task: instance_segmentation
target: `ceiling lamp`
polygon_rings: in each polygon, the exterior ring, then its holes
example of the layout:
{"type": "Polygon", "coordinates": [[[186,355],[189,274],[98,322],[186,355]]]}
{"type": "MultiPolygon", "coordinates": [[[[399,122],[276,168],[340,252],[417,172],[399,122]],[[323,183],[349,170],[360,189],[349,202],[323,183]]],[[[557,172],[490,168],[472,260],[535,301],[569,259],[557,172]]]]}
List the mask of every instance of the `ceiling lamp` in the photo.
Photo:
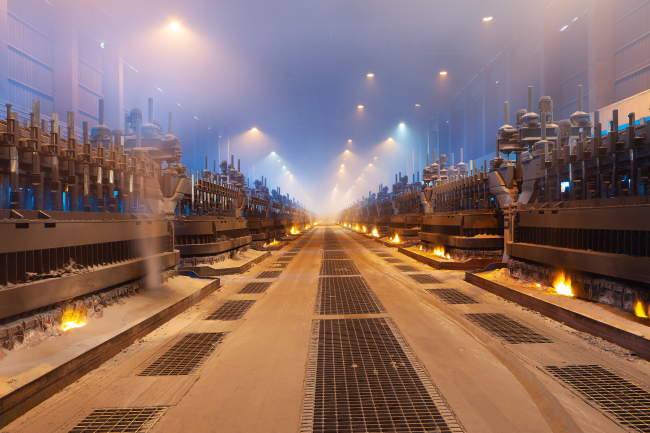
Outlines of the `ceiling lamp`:
{"type": "Polygon", "coordinates": [[[441,71],[439,74],[445,76],[443,75],[447,75],[447,71],[441,71]]]}
{"type": "Polygon", "coordinates": [[[375,76],[374,75],[373,73],[369,73],[368,72],[367,77],[371,78],[375,76]]]}
{"type": "Polygon", "coordinates": [[[491,16],[487,16],[489,17],[484,17],[483,20],[484,22],[488,22],[492,20],[494,18],[491,16]]]}

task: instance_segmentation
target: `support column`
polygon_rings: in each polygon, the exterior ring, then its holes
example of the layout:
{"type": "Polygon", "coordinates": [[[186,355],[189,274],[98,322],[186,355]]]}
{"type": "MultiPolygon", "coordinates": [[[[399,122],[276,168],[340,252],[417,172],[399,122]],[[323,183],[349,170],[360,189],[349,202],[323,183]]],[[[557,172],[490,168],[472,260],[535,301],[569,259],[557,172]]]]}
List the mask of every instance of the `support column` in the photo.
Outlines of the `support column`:
{"type": "Polygon", "coordinates": [[[122,40],[121,35],[117,34],[116,35],[106,42],[105,41],[103,68],[103,92],[105,96],[105,124],[112,129],[117,128],[122,128],[124,113],[124,84],[123,63],[122,40]]]}
{"type": "Polygon", "coordinates": [[[9,73],[8,56],[8,11],[7,0],[0,0],[0,59],[3,59],[0,62],[0,102],[3,106],[7,103],[10,103],[8,77],[9,73]]]}
{"type": "Polygon", "coordinates": [[[615,95],[614,75],[615,71],[614,62],[614,49],[613,20],[616,3],[606,0],[592,0],[588,15],[589,22],[588,29],[588,70],[589,106],[584,108],[584,111],[593,112],[616,102],[615,95]]]}
{"type": "MultiPolygon", "coordinates": [[[[78,72],[78,35],[77,24],[72,18],[68,18],[61,22],[57,30],[54,34],[54,42],[57,54],[54,58],[54,69],[53,73],[54,79],[54,89],[56,89],[54,100],[54,111],[60,114],[69,111],[74,113],[78,113],[78,95],[79,91],[78,72]]],[[[78,132],[81,126],[79,123],[75,128],[78,132]]],[[[64,13],[63,17],[68,17],[64,13]]]]}

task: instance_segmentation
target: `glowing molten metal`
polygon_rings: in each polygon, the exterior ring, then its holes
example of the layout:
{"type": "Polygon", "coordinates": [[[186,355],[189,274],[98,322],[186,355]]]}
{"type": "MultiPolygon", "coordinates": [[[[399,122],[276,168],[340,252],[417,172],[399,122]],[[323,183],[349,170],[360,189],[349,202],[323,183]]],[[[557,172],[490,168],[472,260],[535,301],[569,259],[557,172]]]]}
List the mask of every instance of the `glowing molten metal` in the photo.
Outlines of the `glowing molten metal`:
{"type": "Polygon", "coordinates": [[[560,273],[554,281],[553,286],[556,292],[561,295],[566,296],[572,297],[574,296],[571,289],[571,282],[570,278],[564,275],[564,273],[560,273]]]}
{"type": "Polygon", "coordinates": [[[355,231],[359,231],[360,229],[358,225],[358,223],[354,228],[355,231]]]}
{"type": "Polygon", "coordinates": [[[66,331],[73,328],[79,328],[85,326],[87,322],[86,317],[79,311],[70,309],[63,312],[62,319],[61,330],[66,331]]]}
{"type": "Polygon", "coordinates": [[[399,243],[400,241],[398,234],[396,232],[394,239],[391,239],[391,242],[395,243],[399,243]]]}
{"type": "Polygon", "coordinates": [[[292,227],[290,233],[294,235],[299,234],[299,230],[295,227],[292,227]]]}
{"type": "Polygon", "coordinates": [[[643,302],[639,300],[638,299],[635,305],[635,314],[637,317],[644,318],[648,318],[643,302]]]}
{"type": "Polygon", "coordinates": [[[365,234],[367,231],[366,227],[364,226],[363,225],[362,230],[365,234]]]}
{"type": "Polygon", "coordinates": [[[379,237],[379,234],[376,228],[374,228],[372,232],[372,235],[375,237],[379,237]]]}

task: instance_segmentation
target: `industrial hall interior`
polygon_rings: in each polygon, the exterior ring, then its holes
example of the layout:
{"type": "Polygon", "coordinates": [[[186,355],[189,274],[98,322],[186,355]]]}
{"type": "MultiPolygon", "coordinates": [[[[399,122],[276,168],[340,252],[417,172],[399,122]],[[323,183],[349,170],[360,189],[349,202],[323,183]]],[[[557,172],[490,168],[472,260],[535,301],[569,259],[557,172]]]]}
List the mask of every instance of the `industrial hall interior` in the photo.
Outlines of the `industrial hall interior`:
{"type": "Polygon", "coordinates": [[[0,433],[650,433],[650,0],[18,0],[0,0],[0,433]]]}

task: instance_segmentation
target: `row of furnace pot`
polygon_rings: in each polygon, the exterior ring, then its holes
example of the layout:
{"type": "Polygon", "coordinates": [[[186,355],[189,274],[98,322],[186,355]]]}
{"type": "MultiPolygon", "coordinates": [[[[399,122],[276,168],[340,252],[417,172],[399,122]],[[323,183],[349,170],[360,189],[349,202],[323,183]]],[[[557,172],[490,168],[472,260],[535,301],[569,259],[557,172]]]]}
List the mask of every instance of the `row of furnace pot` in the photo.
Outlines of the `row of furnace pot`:
{"type": "MultiPolygon", "coordinates": [[[[548,285],[559,269],[568,275],[584,298],[619,306],[629,305],[636,299],[650,302],[650,148],[647,118],[636,119],[634,112],[628,115],[626,124],[619,124],[619,113],[615,110],[604,132],[596,111],[593,120],[581,107],[567,120],[554,121],[552,100],[548,97],[540,97],[538,114],[533,111],[532,88],[529,88],[529,108],[517,111],[515,125],[510,125],[507,101],[505,108],[506,125],[500,127],[495,138],[496,157],[481,167],[462,163],[447,168],[445,154],[423,169],[423,181],[407,185],[404,181],[393,185],[394,195],[380,186],[380,194],[373,194],[346,209],[340,216],[340,223],[361,227],[380,236],[399,236],[402,243],[419,244],[426,251],[443,251],[455,262],[478,268],[490,262],[506,262],[511,275],[548,285]]],[[[582,101],[580,87],[578,101],[582,101]]]]}
{"type": "Polygon", "coordinates": [[[149,273],[174,268],[188,258],[207,260],[247,248],[268,244],[310,224],[311,215],[303,206],[276,190],[270,191],[261,179],[250,188],[234,160],[221,162],[216,170],[188,170],[181,162],[180,140],[172,134],[173,117],[169,114],[169,131],[165,135],[159,121],[154,119],[153,103],[149,101],[148,123],[142,124],[142,111],[135,109],[126,114],[124,131],[103,126],[103,100],[99,104],[99,124],[89,130],[86,121],[80,131],[75,130],[74,113],[69,111],[66,124],[62,128],[56,113],[45,120],[40,113],[38,101],[34,101],[31,113],[24,117],[7,105],[6,120],[0,120],[0,269],[0,323],[145,277],[149,273]]]}

